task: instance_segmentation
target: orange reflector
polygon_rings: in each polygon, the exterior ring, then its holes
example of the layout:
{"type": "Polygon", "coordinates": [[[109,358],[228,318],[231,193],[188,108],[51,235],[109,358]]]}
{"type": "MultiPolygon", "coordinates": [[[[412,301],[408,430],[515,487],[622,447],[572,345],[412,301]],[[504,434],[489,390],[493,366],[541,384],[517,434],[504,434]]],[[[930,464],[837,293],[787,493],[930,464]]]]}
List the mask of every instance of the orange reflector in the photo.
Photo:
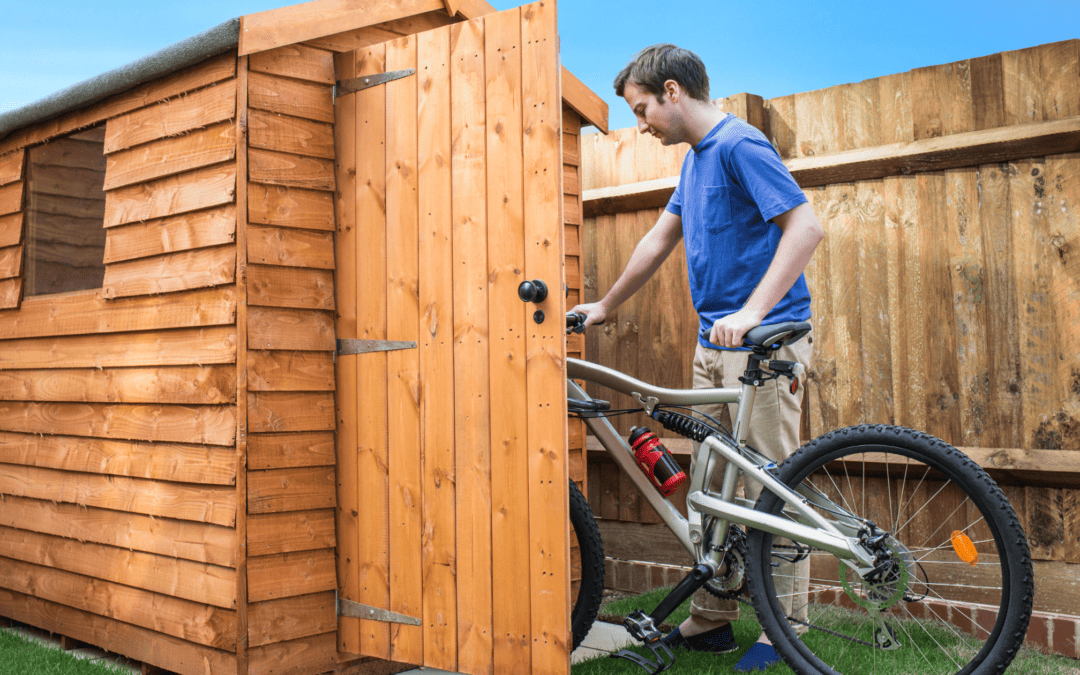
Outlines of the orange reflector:
{"type": "Polygon", "coordinates": [[[951,543],[957,556],[963,561],[974,567],[978,564],[979,555],[972,541],[967,535],[962,532],[957,530],[952,532],[951,539],[951,543]]]}

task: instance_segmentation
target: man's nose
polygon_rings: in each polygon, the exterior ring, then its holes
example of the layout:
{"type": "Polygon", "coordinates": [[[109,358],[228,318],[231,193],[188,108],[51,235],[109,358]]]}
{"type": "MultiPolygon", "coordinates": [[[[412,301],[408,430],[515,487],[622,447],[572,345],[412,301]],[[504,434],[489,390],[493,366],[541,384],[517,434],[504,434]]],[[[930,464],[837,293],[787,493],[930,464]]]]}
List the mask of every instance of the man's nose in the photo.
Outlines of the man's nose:
{"type": "Polygon", "coordinates": [[[648,122],[641,121],[637,126],[639,133],[643,134],[647,132],[649,128],[648,122]]]}

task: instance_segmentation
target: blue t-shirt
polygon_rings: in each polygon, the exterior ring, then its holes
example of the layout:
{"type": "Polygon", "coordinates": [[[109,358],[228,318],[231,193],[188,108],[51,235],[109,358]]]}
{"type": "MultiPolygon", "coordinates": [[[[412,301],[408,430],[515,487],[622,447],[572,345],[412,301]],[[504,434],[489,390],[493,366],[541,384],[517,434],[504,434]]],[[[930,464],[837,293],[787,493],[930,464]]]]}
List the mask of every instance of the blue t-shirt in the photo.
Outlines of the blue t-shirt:
{"type": "MultiPolygon", "coordinates": [[[[764,275],[776,252],[783,231],[769,220],[808,200],[761,131],[730,113],[685,156],[679,183],[666,208],[675,215],[681,216],[692,299],[700,318],[699,343],[709,348],[723,349],[708,341],[713,322],[742,308],[764,275]]],[[[800,275],[795,284],[764,319],[763,324],[810,320],[810,296],[804,276],[800,275]]]]}

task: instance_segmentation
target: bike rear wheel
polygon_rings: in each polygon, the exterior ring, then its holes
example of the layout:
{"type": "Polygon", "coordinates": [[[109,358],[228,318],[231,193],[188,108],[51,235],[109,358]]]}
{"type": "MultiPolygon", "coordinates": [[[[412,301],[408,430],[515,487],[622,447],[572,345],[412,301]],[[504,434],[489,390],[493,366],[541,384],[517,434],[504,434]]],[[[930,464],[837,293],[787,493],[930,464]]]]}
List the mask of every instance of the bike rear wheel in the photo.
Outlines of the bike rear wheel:
{"type": "Polygon", "coordinates": [[[571,532],[571,624],[574,649],[579,646],[589,631],[597,616],[602,598],[604,586],[604,554],[598,527],[587,501],[572,480],[569,485],[569,505],[571,532]]]}
{"type": "MultiPolygon", "coordinates": [[[[1031,612],[1034,578],[1026,538],[1012,507],[991,478],[968,457],[936,438],[908,429],[891,426],[860,426],[835,431],[805,445],[778,468],[778,479],[811,499],[816,510],[851,536],[860,528],[880,537],[878,571],[862,575],[830,553],[757,530],[748,533],[748,587],[760,623],[782,657],[800,675],[823,673],[1000,673],[1009,665],[1024,639],[1031,612]],[[791,564],[803,557],[809,564],[791,564]]],[[[766,489],[755,506],[761,511],[780,515],[785,503],[766,489]]]]}

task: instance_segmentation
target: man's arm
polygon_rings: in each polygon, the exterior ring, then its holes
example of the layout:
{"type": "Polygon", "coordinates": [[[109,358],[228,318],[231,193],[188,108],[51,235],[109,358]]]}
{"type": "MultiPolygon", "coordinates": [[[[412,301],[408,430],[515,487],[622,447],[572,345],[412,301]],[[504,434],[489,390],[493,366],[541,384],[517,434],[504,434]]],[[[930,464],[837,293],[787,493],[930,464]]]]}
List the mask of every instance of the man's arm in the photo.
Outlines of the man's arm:
{"type": "Polygon", "coordinates": [[[600,302],[576,305],[572,310],[586,315],[585,326],[603,322],[609,314],[640,289],[662,264],[682,239],[681,217],[670,212],[665,209],[652,229],[640,240],[623,272],[600,302]]]}
{"type": "Polygon", "coordinates": [[[742,309],[719,319],[714,323],[710,336],[710,342],[725,347],[740,347],[746,332],[759,325],[796,282],[808,263],[814,250],[824,236],[823,228],[808,203],[804,203],[772,218],[782,232],[776,253],[765,274],[742,309]]]}

